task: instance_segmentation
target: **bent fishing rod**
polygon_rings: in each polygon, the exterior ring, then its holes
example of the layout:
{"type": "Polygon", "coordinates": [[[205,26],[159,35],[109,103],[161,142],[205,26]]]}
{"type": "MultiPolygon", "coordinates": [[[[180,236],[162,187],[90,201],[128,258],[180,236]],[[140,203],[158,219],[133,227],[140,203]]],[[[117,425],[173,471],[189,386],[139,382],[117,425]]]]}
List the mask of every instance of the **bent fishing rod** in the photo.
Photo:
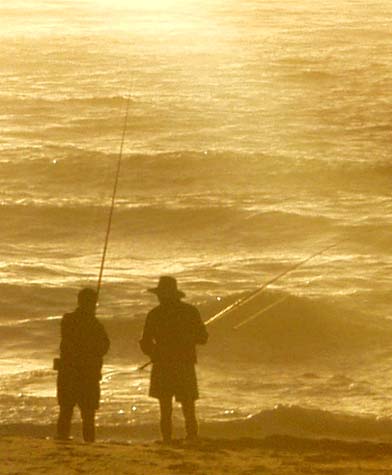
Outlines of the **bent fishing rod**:
{"type": "MultiPolygon", "coordinates": [[[[219,320],[234,310],[242,306],[260,295],[268,286],[302,266],[311,260],[315,258],[346,240],[345,238],[325,247],[292,266],[268,281],[247,296],[239,299],[232,303],[210,318],[204,323],[207,326],[219,320]]],[[[286,295],[255,313],[240,323],[233,327],[234,329],[238,329],[249,322],[260,316],[289,298],[289,295],[286,295]]],[[[153,362],[149,361],[136,369],[140,371],[143,370],[153,362]]]]}
{"type": "Polygon", "coordinates": [[[118,186],[121,167],[122,162],[123,150],[127,128],[129,111],[130,99],[130,94],[128,94],[126,106],[126,110],[125,114],[120,147],[119,153],[118,155],[116,171],[110,208],[103,250],[98,280],[96,294],[97,292],[97,302],[98,302],[102,281],[109,240],[111,230],[113,215],[116,199],[118,186]]]}

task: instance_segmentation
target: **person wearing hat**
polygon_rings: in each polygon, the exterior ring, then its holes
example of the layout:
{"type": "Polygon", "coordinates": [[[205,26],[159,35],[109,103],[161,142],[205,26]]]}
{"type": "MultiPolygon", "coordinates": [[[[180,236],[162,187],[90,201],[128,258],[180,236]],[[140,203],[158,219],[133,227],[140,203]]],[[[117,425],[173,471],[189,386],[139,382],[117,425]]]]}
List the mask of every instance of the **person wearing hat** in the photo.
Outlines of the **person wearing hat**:
{"type": "Polygon", "coordinates": [[[57,384],[57,396],[60,409],[57,425],[57,440],[68,440],[70,436],[71,422],[74,406],[78,405],[81,412],[83,437],[86,442],[95,442],[95,413],[99,406],[101,372],[103,361],[103,356],[107,353],[110,343],[104,327],[95,316],[97,300],[97,294],[93,289],[85,288],[78,293],[78,306],[75,311],[64,315],[61,322],[60,358],[55,360],[55,367],[58,371],[57,384]]]}
{"type": "Polygon", "coordinates": [[[159,399],[160,407],[160,425],[162,437],[165,443],[170,443],[172,439],[172,405],[173,397],[181,404],[185,422],[186,436],[188,440],[197,440],[198,426],[195,413],[195,401],[199,398],[195,366],[197,361],[195,345],[207,343],[208,335],[197,308],[182,301],[185,294],[177,288],[177,282],[175,278],[168,276],[162,276],[159,280],[158,286],[148,290],[156,295],[159,301],[159,305],[149,312],[147,316],[140,345],[143,352],[150,357],[153,364],[151,374],[149,396],[159,399]]]}

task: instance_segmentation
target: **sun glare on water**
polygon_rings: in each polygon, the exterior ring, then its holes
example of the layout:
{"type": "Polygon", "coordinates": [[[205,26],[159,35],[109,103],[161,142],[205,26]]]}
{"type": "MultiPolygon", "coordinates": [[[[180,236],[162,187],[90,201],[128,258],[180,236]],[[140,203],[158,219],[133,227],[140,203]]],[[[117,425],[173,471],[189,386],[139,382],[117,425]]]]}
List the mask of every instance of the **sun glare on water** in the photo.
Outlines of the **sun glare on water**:
{"type": "Polygon", "coordinates": [[[115,30],[119,32],[138,31],[153,35],[171,33],[174,31],[192,34],[197,34],[204,31],[208,31],[215,27],[210,23],[214,21],[214,15],[211,15],[211,10],[216,0],[189,0],[185,1],[177,0],[146,0],[142,2],[138,0],[89,0],[88,9],[100,20],[105,19],[103,27],[108,30],[115,30]]]}
{"type": "Polygon", "coordinates": [[[162,11],[173,10],[184,8],[184,6],[196,5],[197,3],[201,3],[195,0],[187,1],[184,5],[184,2],[180,0],[144,0],[142,3],[138,0],[92,0],[92,4],[95,4],[99,7],[109,7],[114,9],[137,10],[153,10],[162,11]]]}

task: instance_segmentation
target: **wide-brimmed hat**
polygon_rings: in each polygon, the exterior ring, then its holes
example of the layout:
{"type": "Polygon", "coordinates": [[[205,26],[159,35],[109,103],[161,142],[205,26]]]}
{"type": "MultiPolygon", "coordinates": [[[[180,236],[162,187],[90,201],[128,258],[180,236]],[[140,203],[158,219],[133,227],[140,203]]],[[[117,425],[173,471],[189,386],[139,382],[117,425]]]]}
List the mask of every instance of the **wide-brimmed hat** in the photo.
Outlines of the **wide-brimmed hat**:
{"type": "Polygon", "coordinates": [[[159,296],[176,297],[181,298],[185,297],[185,293],[177,289],[177,282],[175,278],[170,276],[161,276],[158,283],[158,286],[154,288],[149,288],[148,291],[155,294],[159,296]]]}

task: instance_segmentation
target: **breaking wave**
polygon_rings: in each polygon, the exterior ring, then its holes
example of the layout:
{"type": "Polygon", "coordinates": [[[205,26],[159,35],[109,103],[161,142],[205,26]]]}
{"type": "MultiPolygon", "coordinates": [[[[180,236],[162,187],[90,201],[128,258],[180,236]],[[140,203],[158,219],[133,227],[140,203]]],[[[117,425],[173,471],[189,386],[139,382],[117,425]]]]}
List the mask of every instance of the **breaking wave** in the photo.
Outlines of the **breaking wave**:
{"type": "Polygon", "coordinates": [[[392,422],[391,418],[379,418],[368,416],[357,416],[335,413],[320,409],[316,409],[294,406],[278,405],[272,409],[262,411],[245,419],[212,425],[210,431],[217,435],[221,434],[227,437],[263,437],[275,434],[281,434],[299,437],[324,437],[342,439],[359,440],[364,439],[391,440],[392,422]]]}
{"type": "Polygon", "coordinates": [[[269,291],[240,308],[209,328],[211,345],[206,351],[218,358],[222,354],[231,361],[257,361],[285,363],[289,364],[308,360],[310,356],[314,359],[329,357],[338,353],[351,353],[390,344],[391,338],[390,323],[382,319],[373,319],[359,308],[355,308],[351,302],[337,301],[333,297],[313,299],[287,295],[269,291]],[[285,300],[270,309],[264,314],[236,330],[235,327],[252,315],[274,303],[279,301],[285,296],[285,300]]]}

